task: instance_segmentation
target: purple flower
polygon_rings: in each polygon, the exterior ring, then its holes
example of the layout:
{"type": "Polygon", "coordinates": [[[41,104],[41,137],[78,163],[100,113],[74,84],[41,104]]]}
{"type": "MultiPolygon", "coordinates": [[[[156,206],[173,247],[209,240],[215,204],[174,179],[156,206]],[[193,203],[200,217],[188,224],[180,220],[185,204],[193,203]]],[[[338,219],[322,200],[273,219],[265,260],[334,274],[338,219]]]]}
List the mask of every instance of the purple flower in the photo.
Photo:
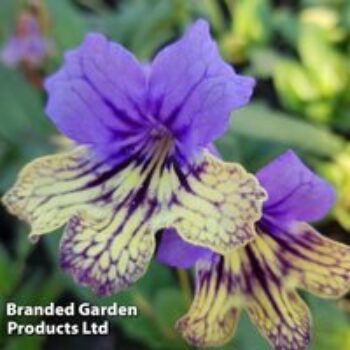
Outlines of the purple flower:
{"type": "Polygon", "coordinates": [[[226,131],[231,112],[247,103],[252,93],[254,80],[239,75],[221,59],[216,46],[210,36],[207,23],[201,20],[194,24],[178,42],[163,49],[147,67],[140,64],[132,54],[118,44],[110,42],[100,34],[89,34],[80,47],[66,54],[63,67],[45,82],[49,98],[46,111],[59,130],[79,145],[76,149],[67,153],[38,159],[24,169],[14,187],[5,195],[4,202],[10,211],[32,224],[32,239],[67,224],[61,243],[60,256],[62,267],[79,282],[91,286],[98,294],[109,294],[127,287],[144,274],[155,249],[155,234],[161,229],[172,228],[187,242],[224,254],[252,239],[255,235],[254,224],[260,217],[265,193],[254,176],[248,174],[240,165],[225,163],[211,155],[205,147],[226,131]]]}
{"type": "MultiPolygon", "coordinates": [[[[334,193],[330,185],[312,173],[297,157],[293,152],[288,151],[259,171],[257,176],[261,184],[267,191],[269,198],[264,204],[263,217],[256,225],[257,237],[245,246],[225,255],[212,254],[211,258],[202,250],[195,253],[183,243],[181,257],[190,263],[190,255],[196,254],[197,259],[202,253],[204,259],[198,262],[197,267],[195,299],[188,313],[178,321],[177,327],[189,342],[200,347],[221,345],[229,341],[234,334],[241,310],[245,309],[261,334],[267,338],[273,348],[277,350],[299,350],[306,349],[310,340],[311,317],[306,305],[295,290],[299,288],[325,298],[335,298],[341,296],[350,290],[350,248],[324,237],[304,221],[320,220],[328,211],[334,202],[334,193]]],[[[161,242],[159,255],[166,248],[161,242]]],[[[177,261],[173,254],[172,262],[177,261]]]]}
{"type": "Polygon", "coordinates": [[[29,14],[23,14],[19,20],[18,29],[16,33],[5,44],[0,53],[1,60],[6,66],[15,67],[23,63],[27,64],[32,67],[39,67],[48,56],[50,56],[53,51],[53,45],[48,39],[43,36],[36,18],[29,14]]]}

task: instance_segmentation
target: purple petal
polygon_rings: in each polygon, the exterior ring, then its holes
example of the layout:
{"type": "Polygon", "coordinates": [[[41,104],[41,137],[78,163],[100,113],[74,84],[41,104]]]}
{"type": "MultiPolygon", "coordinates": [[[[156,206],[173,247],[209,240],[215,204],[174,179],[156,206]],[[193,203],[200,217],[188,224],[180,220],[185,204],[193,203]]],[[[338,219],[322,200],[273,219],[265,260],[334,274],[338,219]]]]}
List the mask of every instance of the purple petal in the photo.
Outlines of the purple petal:
{"type": "Polygon", "coordinates": [[[288,151],[276,159],[260,170],[257,174],[257,176],[261,184],[267,191],[269,198],[264,204],[264,214],[269,215],[284,220],[315,221],[324,217],[333,205],[335,198],[335,193],[332,187],[325,181],[316,175],[302,163],[293,151],[288,151]]]}
{"type": "Polygon", "coordinates": [[[203,20],[199,20],[189,29],[182,39],[162,50],[155,58],[151,67],[149,96],[151,113],[167,128],[171,131],[186,152],[195,151],[197,147],[205,146],[209,143],[223,134],[228,126],[229,116],[232,111],[246,104],[250,99],[254,84],[253,79],[237,75],[231,66],[225,63],[220,56],[217,46],[210,36],[208,24],[203,20]]]}
{"type": "Polygon", "coordinates": [[[167,229],[158,234],[162,235],[161,236],[160,242],[157,253],[157,258],[160,262],[173,267],[185,268],[189,268],[193,266],[199,259],[205,260],[210,259],[213,253],[207,249],[190,244],[181,239],[174,229],[167,229]]]}
{"type": "Polygon", "coordinates": [[[107,41],[105,37],[99,34],[89,34],[80,47],[66,54],[64,66],[46,81],[45,86],[49,96],[46,112],[62,133],[80,143],[96,145],[117,150],[125,146],[124,140],[137,142],[137,136],[141,134],[145,123],[139,111],[145,98],[146,86],[146,78],[142,68],[131,54],[121,46],[107,41]]]}

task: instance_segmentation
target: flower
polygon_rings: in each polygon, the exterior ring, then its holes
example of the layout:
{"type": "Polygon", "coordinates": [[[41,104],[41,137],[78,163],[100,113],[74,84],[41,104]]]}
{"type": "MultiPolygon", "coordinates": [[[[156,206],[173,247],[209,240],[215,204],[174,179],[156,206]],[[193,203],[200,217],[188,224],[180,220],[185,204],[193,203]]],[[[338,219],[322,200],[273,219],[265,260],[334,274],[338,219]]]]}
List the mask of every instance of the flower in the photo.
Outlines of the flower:
{"type": "Polygon", "coordinates": [[[44,37],[42,33],[38,22],[34,15],[28,12],[23,12],[19,19],[16,32],[7,42],[1,51],[1,61],[6,65],[10,67],[15,67],[23,63],[34,68],[39,67],[47,57],[53,53],[53,46],[50,40],[44,37]]]}
{"type": "MultiPolygon", "coordinates": [[[[275,350],[297,350],[306,349],[310,339],[311,320],[309,310],[296,291],[298,287],[324,298],[333,298],[340,297],[350,289],[350,248],[322,236],[306,222],[321,219],[330,208],[334,200],[333,190],[326,182],[312,173],[296,156],[293,152],[289,151],[272,162],[258,172],[257,176],[270,198],[264,203],[263,217],[256,225],[256,238],[245,246],[225,255],[212,254],[209,259],[206,252],[204,258],[197,263],[196,288],[194,300],[187,314],[178,321],[177,326],[187,341],[200,347],[221,345],[230,340],[234,334],[241,310],[245,309],[260,333],[268,339],[275,350]]],[[[182,255],[187,255],[183,250],[182,255]]]]}
{"type": "Polygon", "coordinates": [[[98,34],[89,34],[79,48],[67,53],[63,67],[45,82],[49,97],[46,111],[59,130],[79,145],[72,151],[35,160],[22,171],[16,184],[5,196],[3,201],[11,212],[30,223],[32,227],[31,238],[35,239],[68,223],[61,241],[60,252],[61,266],[82,284],[91,286],[96,293],[106,295],[126,288],[144,274],[155,249],[155,234],[161,229],[172,228],[186,241],[222,253],[228,252],[252,239],[255,235],[254,224],[260,217],[265,194],[254,176],[247,173],[240,165],[225,163],[211,155],[206,148],[213,140],[224,133],[228,125],[230,112],[246,104],[251,96],[254,80],[237,75],[220,57],[216,45],[210,37],[208,24],[201,19],[189,29],[182,39],[160,51],[149,66],[141,65],[126,49],[98,34]]]}

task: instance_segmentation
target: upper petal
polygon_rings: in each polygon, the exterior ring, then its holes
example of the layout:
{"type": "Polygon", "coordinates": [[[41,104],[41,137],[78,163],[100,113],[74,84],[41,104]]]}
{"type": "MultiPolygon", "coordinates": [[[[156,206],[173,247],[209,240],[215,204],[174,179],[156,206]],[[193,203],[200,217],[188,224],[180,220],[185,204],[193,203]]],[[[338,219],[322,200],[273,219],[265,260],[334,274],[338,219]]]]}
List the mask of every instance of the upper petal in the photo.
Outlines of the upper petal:
{"type": "Polygon", "coordinates": [[[187,31],[183,38],[161,51],[155,58],[151,66],[149,92],[150,110],[153,116],[163,124],[176,138],[187,152],[193,150],[199,146],[205,146],[223,133],[227,129],[230,112],[246,104],[251,96],[254,83],[253,79],[240,76],[236,74],[232,67],[225,63],[220,56],[217,46],[210,36],[208,24],[203,20],[199,20],[187,31]]]}
{"type": "Polygon", "coordinates": [[[193,266],[199,259],[208,259],[213,253],[208,249],[198,246],[193,245],[186,242],[178,235],[174,229],[167,229],[158,234],[162,235],[161,236],[160,241],[157,252],[157,259],[161,262],[170,266],[182,268],[189,268],[193,266]]]}
{"type": "Polygon", "coordinates": [[[269,198],[264,204],[264,214],[285,220],[290,220],[311,221],[318,220],[324,217],[334,203],[335,195],[334,191],[328,183],[316,175],[302,163],[293,151],[288,151],[275,159],[256,174],[261,184],[267,191],[269,198]]]}
{"type": "Polygon", "coordinates": [[[46,80],[45,86],[49,97],[46,112],[62,133],[80,143],[97,145],[107,150],[113,144],[114,151],[123,146],[125,142],[135,141],[134,138],[143,133],[145,122],[140,112],[145,97],[146,85],[146,79],[143,69],[132,55],[120,45],[110,42],[101,34],[88,34],[80,47],[67,53],[62,68],[56,73],[46,80]]]}

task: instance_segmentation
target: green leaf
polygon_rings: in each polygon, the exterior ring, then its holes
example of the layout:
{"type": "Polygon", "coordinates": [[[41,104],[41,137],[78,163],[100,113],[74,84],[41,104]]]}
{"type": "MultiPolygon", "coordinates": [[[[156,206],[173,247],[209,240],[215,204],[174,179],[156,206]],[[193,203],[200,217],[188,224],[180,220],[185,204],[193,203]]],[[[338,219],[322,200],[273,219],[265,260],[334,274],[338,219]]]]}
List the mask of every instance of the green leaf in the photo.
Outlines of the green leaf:
{"type": "Polygon", "coordinates": [[[167,288],[159,291],[156,296],[154,306],[156,314],[160,324],[163,325],[164,329],[167,330],[168,338],[173,339],[171,346],[169,344],[169,348],[177,349],[187,349],[189,348],[186,344],[181,338],[179,333],[175,332],[174,327],[177,320],[183,315],[187,312],[189,306],[186,301],[184,296],[179,289],[171,288],[167,288]]]}
{"type": "Polygon", "coordinates": [[[30,350],[40,350],[43,348],[43,344],[46,338],[47,337],[41,336],[18,336],[14,337],[11,337],[9,341],[5,347],[4,350],[17,350],[21,349],[30,350]]]}
{"type": "Polygon", "coordinates": [[[273,25],[275,32],[279,34],[286,42],[292,46],[296,46],[298,38],[299,32],[299,24],[298,19],[294,12],[293,12],[286,7],[281,7],[281,9],[275,9],[273,13],[273,25]]]}
{"type": "Polygon", "coordinates": [[[350,349],[350,331],[349,324],[350,320],[348,315],[336,307],[335,303],[319,299],[308,295],[307,300],[312,312],[313,318],[313,339],[310,350],[350,349]]]}
{"type": "Polygon", "coordinates": [[[21,4],[23,4],[23,0],[1,0],[0,23],[0,39],[5,39],[5,40],[9,38],[13,32],[15,28],[14,27],[15,25],[16,15],[20,8],[21,4]]]}
{"type": "Polygon", "coordinates": [[[272,10],[270,0],[244,0],[240,1],[234,2],[233,12],[234,16],[232,23],[232,31],[234,35],[249,46],[259,44],[257,45],[265,44],[271,39],[271,14],[272,10]]]}
{"type": "Polygon", "coordinates": [[[176,36],[178,29],[184,27],[189,20],[189,3],[181,0],[169,1],[147,0],[132,0],[127,2],[122,3],[119,11],[113,14],[106,16],[106,32],[112,39],[120,42],[137,55],[139,58],[148,60],[154,54],[157,49],[176,36]]]}
{"type": "Polygon", "coordinates": [[[252,139],[267,141],[308,152],[313,155],[330,157],[338,153],[344,148],[345,144],[344,139],[336,135],[327,129],[320,126],[316,126],[301,120],[292,117],[285,113],[273,110],[263,103],[254,103],[241,110],[235,112],[231,128],[226,137],[232,137],[232,135],[239,135],[248,137],[252,139]]]}
{"type": "Polygon", "coordinates": [[[248,68],[245,73],[252,76],[257,77],[264,79],[270,78],[272,76],[277,64],[280,60],[280,56],[277,51],[269,48],[263,47],[257,47],[259,48],[254,48],[250,50],[250,55],[251,67],[248,68]]]}
{"type": "Polygon", "coordinates": [[[17,144],[19,140],[25,140],[26,142],[37,139],[41,135],[48,131],[50,124],[43,113],[42,98],[39,93],[30,86],[18,72],[6,68],[0,64],[0,112],[2,124],[0,130],[0,137],[9,142],[17,144]]]}
{"type": "Polygon", "coordinates": [[[50,16],[53,26],[52,24],[53,39],[56,46],[60,52],[67,50],[65,49],[73,48],[79,44],[80,44],[85,34],[88,30],[87,20],[84,17],[82,13],[77,10],[69,0],[47,0],[46,3],[50,16]]]}
{"type": "Polygon", "coordinates": [[[14,264],[4,246],[0,244],[0,296],[5,296],[9,294],[12,290],[14,286],[18,279],[18,273],[16,264],[14,264]]]}

